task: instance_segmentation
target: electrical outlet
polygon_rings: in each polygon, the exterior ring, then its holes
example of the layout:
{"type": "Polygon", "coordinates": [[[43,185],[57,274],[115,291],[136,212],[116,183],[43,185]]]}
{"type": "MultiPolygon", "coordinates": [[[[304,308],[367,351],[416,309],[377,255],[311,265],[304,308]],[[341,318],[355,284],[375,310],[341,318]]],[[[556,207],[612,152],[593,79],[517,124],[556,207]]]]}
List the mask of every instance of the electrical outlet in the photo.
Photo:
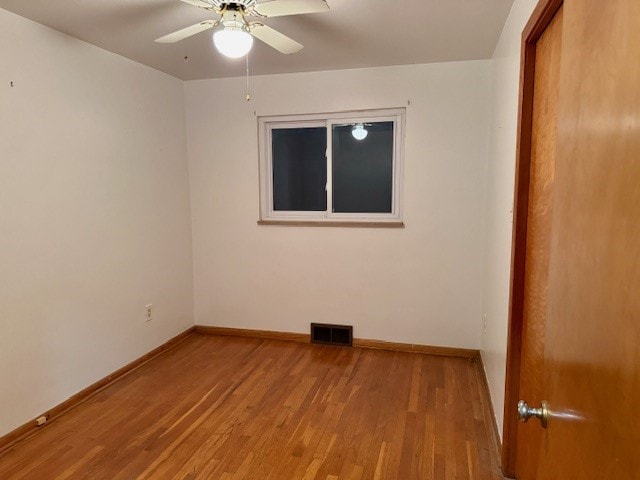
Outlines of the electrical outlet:
{"type": "Polygon", "coordinates": [[[152,309],[153,305],[151,304],[149,304],[145,306],[145,316],[146,322],[151,322],[152,320],[152,309]]]}
{"type": "Polygon", "coordinates": [[[483,314],[483,333],[486,333],[487,331],[487,324],[488,320],[487,318],[487,314],[483,314]]]}

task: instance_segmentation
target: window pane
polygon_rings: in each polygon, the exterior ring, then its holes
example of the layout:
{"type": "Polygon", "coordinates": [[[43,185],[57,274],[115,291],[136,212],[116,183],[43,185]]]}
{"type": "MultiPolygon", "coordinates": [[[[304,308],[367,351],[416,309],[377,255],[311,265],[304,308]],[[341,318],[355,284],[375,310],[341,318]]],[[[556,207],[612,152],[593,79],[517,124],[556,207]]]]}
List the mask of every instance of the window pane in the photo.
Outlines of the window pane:
{"type": "Polygon", "coordinates": [[[333,211],[341,213],[392,213],[393,169],[394,137],[394,122],[375,122],[362,125],[367,132],[366,137],[361,140],[357,140],[352,132],[354,125],[335,125],[332,132],[333,140],[332,152],[333,160],[333,211]]]}
{"type": "Polygon", "coordinates": [[[325,154],[326,150],[326,127],[306,128],[272,129],[273,195],[274,211],[325,211],[327,203],[326,193],[327,165],[325,154]]]}

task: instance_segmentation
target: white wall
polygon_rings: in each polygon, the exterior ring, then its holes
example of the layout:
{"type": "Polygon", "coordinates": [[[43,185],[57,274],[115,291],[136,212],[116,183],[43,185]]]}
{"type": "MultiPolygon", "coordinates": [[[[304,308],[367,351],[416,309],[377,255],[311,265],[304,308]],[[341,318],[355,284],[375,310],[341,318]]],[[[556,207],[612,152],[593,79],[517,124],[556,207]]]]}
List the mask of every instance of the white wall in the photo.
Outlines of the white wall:
{"type": "Polygon", "coordinates": [[[504,399],[509,291],[515,170],[516,139],[519,85],[521,34],[538,0],[515,0],[494,53],[492,63],[492,97],[486,207],[484,214],[485,241],[483,287],[483,310],[487,316],[487,324],[482,336],[481,350],[500,433],[502,434],[504,399]]]}
{"type": "Polygon", "coordinates": [[[193,325],[192,254],[184,114],[184,89],[181,81],[49,29],[0,9],[0,294],[0,436],[193,325]],[[144,322],[144,306],[154,304],[153,322],[144,322]]]}
{"type": "Polygon", "coordinates": [[[490,100],[490,60],[452,63],[265,76],[252,79],[252,102],[245,102],[244,78],[186,82],[186,97],[193,228],[196,319],[198,324],[308,333],[310,321],[353,324],[355,337],[455,347],[479,348],[482,299],[482,253],[484,194],[490,100]],[[405,229],[258,226],[258,182],[257,115],[309,113],[407,106],[406,132],[404,208],[405,229]]]}

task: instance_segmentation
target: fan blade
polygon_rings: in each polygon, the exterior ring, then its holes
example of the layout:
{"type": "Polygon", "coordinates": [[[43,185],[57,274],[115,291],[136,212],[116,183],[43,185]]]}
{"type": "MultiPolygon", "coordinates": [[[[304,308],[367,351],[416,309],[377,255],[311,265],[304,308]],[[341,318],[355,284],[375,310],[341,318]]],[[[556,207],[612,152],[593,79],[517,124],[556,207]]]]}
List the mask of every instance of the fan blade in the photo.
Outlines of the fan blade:
{"type": "Polygon", "coordinates": [[[158,43],[175,43],[180,41],[184,39],[197,34],[205,30],[215,27],[219,23],[211,20],[209,21],[204,21],[169,34],[154,40],[158,43]]]}
{"type": "Polygon", "coordinates": [[[207,9],[212,9],[212,4],[203,0],[181,0],[182,2],[187,3],[194,6],[207,9]]]}
{"type": "Polygon", "coordinates": [[[300,51],[304,46],[283,34],[265,25],[259,24],[253,24],[250,28],[250,32],[252,35],[268,45],[284,54],[291,54],[300,51]]]}
{"type": "Polygon", "coordinates": [[[273,17],[324,12],[329,11],[329,6],[325,0],[273,0],[255,5],[254,9],[259,14],[268,17],[273,17]]]}

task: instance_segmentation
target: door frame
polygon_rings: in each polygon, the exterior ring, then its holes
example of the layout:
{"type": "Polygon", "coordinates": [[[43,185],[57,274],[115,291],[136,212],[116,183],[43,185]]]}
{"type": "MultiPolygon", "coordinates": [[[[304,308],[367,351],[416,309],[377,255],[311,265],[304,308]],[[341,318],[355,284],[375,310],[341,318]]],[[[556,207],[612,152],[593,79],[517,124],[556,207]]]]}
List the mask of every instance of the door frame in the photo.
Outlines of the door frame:
{"type": "Polygon", "coordinates": [[[515,478],[518,420],[515,406],[519,399],[519,394],[523,321],[526,245],[531,156],[536,43],[563,4],[565,0],[539,0],[522,34],[521,51],[519,101],[515,175],[514,209],[509,305],[508,332],[502,452],[502,471],[505,476],[515,478]]]}

